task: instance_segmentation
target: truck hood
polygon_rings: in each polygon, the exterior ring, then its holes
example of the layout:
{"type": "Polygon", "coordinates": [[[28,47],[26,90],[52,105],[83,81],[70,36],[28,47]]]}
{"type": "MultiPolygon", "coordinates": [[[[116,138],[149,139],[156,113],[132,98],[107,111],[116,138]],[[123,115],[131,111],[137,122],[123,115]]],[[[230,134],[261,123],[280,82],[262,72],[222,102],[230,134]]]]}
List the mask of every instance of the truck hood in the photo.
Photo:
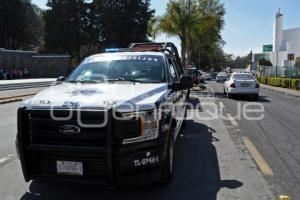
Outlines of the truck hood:
{"type": "Polygon", "coordinates": [[[100,84],[64,83],[50,87],[40,92],[33,97],[23,102],[23,105],[29,109],[79,109],[77,108],[86,109],[108,109],[112,107],[121,110],[124,112],[129,112],[139,110],[145,110],[154,109],[158,101],[164,97],[168,90],[168,85],[164,83],[151,83],[147,84],[143,83],[127,83],[101,83],[100,84]]]}

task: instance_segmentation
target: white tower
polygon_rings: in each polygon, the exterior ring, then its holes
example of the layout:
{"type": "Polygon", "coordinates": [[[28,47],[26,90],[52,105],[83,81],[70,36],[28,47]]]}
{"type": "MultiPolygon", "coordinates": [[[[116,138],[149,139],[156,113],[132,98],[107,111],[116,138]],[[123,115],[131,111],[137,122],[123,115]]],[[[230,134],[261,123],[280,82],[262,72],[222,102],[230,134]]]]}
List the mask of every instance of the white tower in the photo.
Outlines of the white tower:
{"type": "Polygon", "coordinates": [[[280,51],[281,49],[283,33],[283,14],[280,13],[280,8],[279,10],[276,14],[276,19],[274,23],[273,38],[273,51],[280,51]]]}
{"type": "Polygon", "coordinates": [[[283,14],[281,14],[280,9],[279,10],[276,14],[276,21],[274,22],[273,39],[273,51],[281,51],[282,49],[283,32],[283,14]]]}

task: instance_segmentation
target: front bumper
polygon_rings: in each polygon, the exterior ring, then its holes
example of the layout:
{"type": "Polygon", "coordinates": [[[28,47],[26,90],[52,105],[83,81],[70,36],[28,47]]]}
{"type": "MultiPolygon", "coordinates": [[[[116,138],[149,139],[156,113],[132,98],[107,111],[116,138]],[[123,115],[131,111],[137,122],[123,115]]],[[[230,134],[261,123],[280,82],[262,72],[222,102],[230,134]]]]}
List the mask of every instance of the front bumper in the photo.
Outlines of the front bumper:
{"type": "MultiPolygon", "coordinates": [[[[157,139],[145,142],[123,145],[117,140],[114,141],[111,122],[108,126],[107,142],[104,146],[90,145],[92,146],[80,145],[44,144],[32,142],[28,137],[24,137],[28,134],[23,129],[28,121],[24,124],[19,118],[18,123],[18,132],[16,144],[17,150],[21,163],[25,181],[36,180],[64,181],[79,182],[84,182],[95,183],[110,186],[110,187],[122,185],[147,183],[160,180],[161,172],[161,166],[166,156],[167,145],[166,136],[161,136],[157,139]],[[58,161],[82,162],[83,175],[72,175],[58,174],[56,163],[58,161]]],[[[17,117],[23,117],[23,113],[20,109],[17,117]]]]}
{"type": "Polygon", "coordinates": [[[260,89],[258,88],[228,88],[228,93],[233,94],[238,94],[253,95],[258,95],[260,91],[260,89]]]}
{"type": "Polygon", "coordinates": [[[26,165],[23,172],[27,175],[27,181],[32,180],[68,181],[97,183],[105,185],[114,186],[133,184],[147,183],[159,180],[160,174],[161,172],[160,167],[164,159],[165,151],[166,148],[163,141],[160,145],[154,144],[149,144],[144,147],[135,146],[127,147],[122,147],[118,149],[112,157],[112,161],[111,166],[107,164],[107,157],[106,150],[102,148],[93,147],[86,148],[43,145],[34,145],[26,146],[24,151],[19,152],[24,161],[21,165],[26,165]],[[70,161],[83,163],[83,176],[66,175],[58,174],[56,170],[56,161],[70,161]]]}

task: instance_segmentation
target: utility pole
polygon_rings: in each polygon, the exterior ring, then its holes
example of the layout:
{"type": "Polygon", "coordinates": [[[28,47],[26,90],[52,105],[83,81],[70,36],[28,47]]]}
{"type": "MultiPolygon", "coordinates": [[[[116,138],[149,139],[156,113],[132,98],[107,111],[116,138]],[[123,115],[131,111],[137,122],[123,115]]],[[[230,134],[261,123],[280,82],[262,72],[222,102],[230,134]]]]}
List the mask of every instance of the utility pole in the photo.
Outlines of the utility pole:
{"type": "Polygon", "coordinates": [[[275,52],[277,53],[276,58],[276,78],[278,75],[278,50],[275,52]]]}
{"type": "MultiPolygon", "coordinates": [[[[189,52],[188,43],[187,41],[186,48],[187,46],[186,51],[186,56],[185,54],[186,58],[186,64],[185,62],[186,67],[188,67],[189,61],[189,52]]],[[[191,4],[192,4],[191,0],[187,0],[187,15],[190,16],[191,12],[191,4]]],[[[187,27],[187,31],[188,33],[187,38],[189,41],[190,37],[190,27],[187,27]]]]}

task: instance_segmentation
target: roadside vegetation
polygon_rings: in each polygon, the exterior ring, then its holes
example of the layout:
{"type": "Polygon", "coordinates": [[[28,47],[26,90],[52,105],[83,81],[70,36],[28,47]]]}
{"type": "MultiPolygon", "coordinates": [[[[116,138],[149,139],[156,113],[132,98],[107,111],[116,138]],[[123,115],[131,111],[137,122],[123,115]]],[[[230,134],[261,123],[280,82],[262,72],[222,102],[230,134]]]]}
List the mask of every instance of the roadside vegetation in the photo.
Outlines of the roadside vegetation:
{"type": "Polygon", "coordinates": [[[148,32],[148,23],[154,15],[155,11],[150,8],[150,0],[134,0],[130,1],[110,0],[95,0],[91,1],[81,0],[48,0],[48,9],[42,10],[28,0],[0,0],[0,48],[26,50],[35,50],[43,53],[70,54],[77,62],[85,56],[99,52],[105,48],[112,47],[127,47],[130,42],[144,42],[149,41],[148,32]]]}
{"type": "Polygon", "coordinates": [[[176,36],[180,39],[182,47],[182,60],[184,64],[194,64],[204,70],[209,69],[219,70],[222,66],[226,66],[229,56],[222,51],[224,43],[221,36],[221,31],[224,25],[225,7],[219,0],[192,0],[188,1],[176,0],[170,0],[167,6],[166,12],[162,16],[155,15],[155,11],[150,8],[150,0],[134,0],[130,1],[110,0],[95,0],[91,1],[83,0],[48,0],[46,10],[42,10],[28,0],[0,0],[0,20],[1,24],[0,33],[0,47],[8,49],[33,50],[43,53],[68,54],[77,62],[88,55],[100,52],[105,48],[122,47],[127,47],[129,43],[136,42],[147,42],[156,37],[162,33],[172,36],[176,36]]]}
{"type": "Polygon", "coordinates": [[[258,81],[263,84],[274,86],[278,87],[289,88],[296,90],[300,90],[300,79],[296,79],[292,78],[293,79],[288,78],[276,77],[258,77],[258,81]]]}
{"type": "Polygon", "coordinates": [[[150,25],[150,32],[153,38],[156,38],[159,34],[164,33],[170,36],[176,36],[181,42],[181,55],[183,64],[194,64],[202,69],[212,69],[219,70],[221,66],[224,66],[225,60],[225,54],[222,49],[225,42],[222,40],[221,31],[224,25],[224,21],[225,9],[223,4],[221,4],[219,0],[192,0],[188,1],[172,0],[168,3],[165,14],[153,18],[150,25]]]}

